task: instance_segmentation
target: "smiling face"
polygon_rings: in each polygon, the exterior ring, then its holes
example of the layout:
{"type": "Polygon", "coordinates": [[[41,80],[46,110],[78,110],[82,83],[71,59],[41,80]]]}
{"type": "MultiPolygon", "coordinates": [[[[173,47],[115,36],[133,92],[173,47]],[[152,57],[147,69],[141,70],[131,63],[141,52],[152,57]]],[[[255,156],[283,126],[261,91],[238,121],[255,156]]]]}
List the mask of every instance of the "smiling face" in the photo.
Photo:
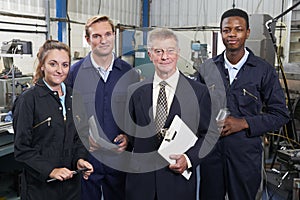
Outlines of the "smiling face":
{"type": "Polygon", "coordinates": [[[52,49],[53,50],[49,50],[45,59],[44,65],[40,68],[44,73],[44,77],[45,81],[49,84],[51,88],[55,88],[59,86],[65,80],[67,76],[69,71],[70,61],[68,53],[64,50],[52,49]]]}
{"type": "Polygon", "coordinates": [[[90,26],[88,30],[89,32],[89,36],[85,36],[88,43],[91,47],[93,53],[98,56],[107,56],[111,54],[113,50],[114,46],[115,37],[115,33],[113,32],[111,24],[107,21],[101,21],[94,23],[90,26]]]}
{"type": "Polygon", "coordinates": [[[171,75],[175,73],[176,69],[176,65],[179,57],[179,49],[176,42],[174,38],[169,38],[165,39],[154,39],[152,42],[152,47],[148,52],[148,54],[155,67],[156,73],[157,71],[158,76],[164,80],[171,76],[171,75]]]}
{"type": "Polygon", "coordinates": [[[236,52],[243,52],[245,46],[245,42],[247,38],[248,38],[250,33],[250,29],[247,29],[247,26],[246,21],[244,18],[237,16],[232,16],[230,17],[224,18],[221,24],[221,29],[222,39],[227,51],[236,52]]]}

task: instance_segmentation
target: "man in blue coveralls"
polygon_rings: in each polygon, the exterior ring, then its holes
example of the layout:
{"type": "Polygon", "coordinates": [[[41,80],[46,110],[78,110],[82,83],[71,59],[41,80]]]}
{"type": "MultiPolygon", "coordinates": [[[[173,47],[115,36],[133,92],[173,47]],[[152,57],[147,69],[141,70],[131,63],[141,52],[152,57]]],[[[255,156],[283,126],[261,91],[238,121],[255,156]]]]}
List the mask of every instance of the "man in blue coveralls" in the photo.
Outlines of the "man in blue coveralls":
{"type": "MultiPolygon", "coordinates": [[[[254,200],[259,189],[261,181],[262,157],[262,143],[261,136],[266,132],[278,129],[289,121],[289,116],[288,111],[286,107],[284,94],[274,67],[261,58],[255,56],[251,50],[245,46],[245,42],[250,33],[248,16],[247,13],[239,9],[231,9],[223,13],[220,24],[222,39],[226,49],[223,53],[209,60],[200,66],[199,70],[202,80],[206,83],[212,97],[216,96],[216,92],[220,92],[220,88],[224,89],[223,93],[226,97],[224,102],[212,103],[221,105],[229,109],[230,115],[223,120],[219,128],[220,137],[213,149],[202,161],[200,165],[201,184],[200,189],[200,200],[206,200],[210,199],[217,200],[223,200],[227,192],[229,200],[254,200]],[[220,85],[216,84],[218,78],[223,80],[220,85]],[[261,110],[264,105],[264,111],[261,110]]],[[[212,99],[212,101],[219,101],[219,98],[212,99]]]]}
{"type": "MultiPolygon", "coordinates": [[[[113,52],[115,40],[115,28],[113,22],[106,16],[93,16],[86,22],[85,29],[85,36],[86,40],[91,47],[91,52],[84,58],[72,65],[68,78],[68,84],[72,86],[74,90],[80,93],[84,102],[88,117],[94,116],[97,120],[99,134],[102,138],[106,138],[108,142],[117,143],[119,152],[126,150],[128,140],[122,130],[123,124],[117,124],[121,121],[124,115],[127,91],[127,87],[133,83],[139,81],[139,77],[129,64],[119,58],[117,58],[113,52]],[[122,84],[118,83],[122,79],[122,84]]],[[[105,200],[120,200],[125,199],[125,172],[115,169],[120,169],[118,159],[115,154],[104,155],[107,151],[101,151],[101,145],[97,144],[90,136],[89,142],[86,146],[90,151],[89,160],[92,164],[94,168],[94,172],[89,181],[82,182],[82,200],[90,200],[101,199],[102,194],[105,200]]]]}

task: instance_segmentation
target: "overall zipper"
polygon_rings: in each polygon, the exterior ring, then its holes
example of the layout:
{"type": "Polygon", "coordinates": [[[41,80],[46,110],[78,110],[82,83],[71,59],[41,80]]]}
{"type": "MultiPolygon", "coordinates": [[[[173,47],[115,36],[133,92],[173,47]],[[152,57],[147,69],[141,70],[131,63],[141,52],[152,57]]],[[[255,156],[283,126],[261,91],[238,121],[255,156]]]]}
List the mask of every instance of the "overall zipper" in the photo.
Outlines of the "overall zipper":
{"type": "Polygon", "coordinates": [[[249,92],[245,89],[243,89],[243,93],[244,97],[246,94],[256,99],[257,101],[258,99],[256,96],[249,92]]]}
{"type": "Polygon", "coordinates": [[[210,88],[213,92],[215,88],[215,84],[212,84],[212,85],[208,87],[209,90],[210,88]]]}
{"type": "Polygon", "coordinates": [[[34,126],[33,125],[33,129],[36,128],[41,125],[48,122],[48,127],[50,127],[51,123],[51,119],[53,118],[49,117],[47,119],[41,122],[40,122],[34,126]]]}

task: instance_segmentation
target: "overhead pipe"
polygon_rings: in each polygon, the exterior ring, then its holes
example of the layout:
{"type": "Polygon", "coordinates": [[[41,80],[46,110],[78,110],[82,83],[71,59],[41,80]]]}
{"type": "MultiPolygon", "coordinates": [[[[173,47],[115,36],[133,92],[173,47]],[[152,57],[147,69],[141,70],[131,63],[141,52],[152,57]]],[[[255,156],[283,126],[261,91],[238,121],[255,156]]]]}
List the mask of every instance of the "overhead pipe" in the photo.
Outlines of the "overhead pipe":
{"type": "Polygon", "coordinates": [[[46,25],[33,24],[25,23],[12,22],[4,21],[0,21],[1,24],[5,24],[16,25],[28,26],[41,27],[46,27],[46,25]]]}
{"type": "Polygon", "coordinates": [[[29,30],[25,30],[11,29],[2,29],[1,27],[0,32],[15,32],[30,33],[38,33],[36,34],[41,33],[45,34],[48,32],[46,31],[39,31],[35,30],[37,31],[31,30],[33,31],[29,30]]]}
{"type": "MultiPolygon", "coordinates": [[[[0,15],[5,16],[13,17],[24,18],[30,19],[41,20],[45,21],[45,16],[37,16],[31,15],[15,14],[13,13],[0,11],[0,15]]],[[[50,21],[54,21],[65,22],[69,21],[65,18],[60,18],[50,17],[50,21]]],[[[72,20],[70,20],[70,23],[78,24],[82,25],[86,25],[85,24],[84,22],[80,22],[72,20]]]]}

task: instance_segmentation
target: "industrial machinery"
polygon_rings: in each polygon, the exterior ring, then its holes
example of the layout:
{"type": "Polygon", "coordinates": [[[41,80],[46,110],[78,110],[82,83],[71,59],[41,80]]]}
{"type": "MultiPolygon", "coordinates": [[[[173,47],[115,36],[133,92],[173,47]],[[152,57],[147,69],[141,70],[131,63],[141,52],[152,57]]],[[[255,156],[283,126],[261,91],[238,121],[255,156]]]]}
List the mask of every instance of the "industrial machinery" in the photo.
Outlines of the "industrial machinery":
{"type": "MultiPolygon", "coordinates": [[[[268,31],[265,27],[265,23],[271,19],[272,19],[270,15],[264,14],[253,14],[249,16],[249,21],[251,29],[251,32],[249,37],[246,41],[246,46],[250,48],[254,53],[256,55],[261,57],[267,61],[272,65],[274,66],[275,60],[275,52],[273,47],[273,43],[268,31]]],[[[272,27],[272,31],[274,34],[275,29],[276,28],[272,27]]]]}
{"type": "Polygon", "coordinates": [[[14,39],[8,42],[3,42],[1,48],[1,55],[0,55],[3,60],[4,69],[0,75],[0,106],[5,108],[10,109],[17,95],[18,95],[24,90],[29,87],[32,79],[30,76],[23,76],[21,71],[13,64],[14,58],[26,55],[32,56],[32,43],[29,41],[23,41],[19,39],[14,39]]]}
{"type": "Polygon", "coordinates": [[[140,45],[138,49],[135,52],[135,57],[134,64],[135,68],[140,75],[141,77],[141,79],[149,78],[153,76],[155,70],[154,67],[153,63],[151,62],[147,52],[147,48],[141,45],[140,45]]]}
{"type": "Polygon", "coordinates": [[[14,138],[13,133],[12,122],[5,122],[4,119],[7,115],[7,113],[1,113],[0,116],[0,157],[1,157],[13,152],[13,144],[14,138]]]}
{"type": "Polygon", "coordinates": [[[207,44],[201,44],[200,41],[191,41],[191,48],[192,52],[191,55],[191,59],[194,63],[193,62],[193,66],[195,69],[207,59],[208,59],[207,46],[207,44]]]}
{"type": "Polygon", "coordinates": [[[14,39],[8,42],[3,42],[1,48],[1,53],[4,54],[32,54],[32,42],[30,41],[23,41],[19,39],[14,39]]]}
{"type": "Polygon", "coordinates": [[[29,88],[31,83],[32,77],[28,76],[22,76],[24,77],[19,77],[14,79],[14,82],[12,82],[12,78],[0,79],[0,107],[9,108],[12,106],[13,94],[13,88],[14,90],[14,95],[18,96],[23,91],[27,88],[29,88]]]}

